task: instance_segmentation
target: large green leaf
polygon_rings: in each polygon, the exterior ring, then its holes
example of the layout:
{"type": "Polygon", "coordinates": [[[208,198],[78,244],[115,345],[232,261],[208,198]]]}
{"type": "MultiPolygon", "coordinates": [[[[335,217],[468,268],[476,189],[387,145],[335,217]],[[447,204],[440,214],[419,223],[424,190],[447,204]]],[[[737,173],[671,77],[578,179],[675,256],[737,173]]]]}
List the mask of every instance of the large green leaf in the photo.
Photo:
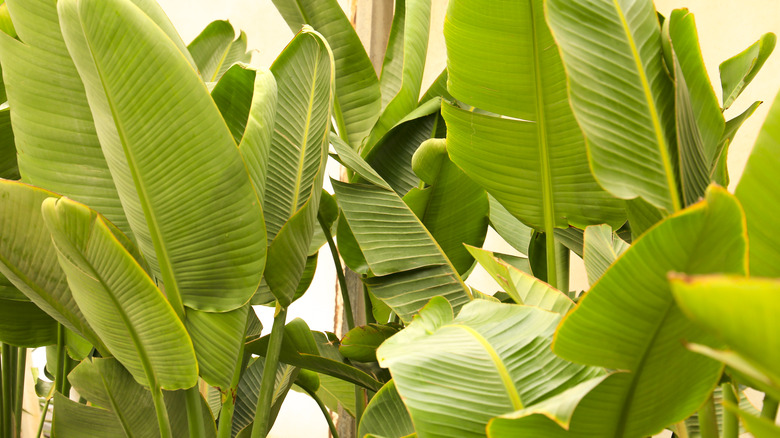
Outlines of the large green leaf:
{"type": "Polygon", "coordinates": [[[573,225],[583,228],[587,225],[607,222],[616,227],[625,221],[624,205],[600,188],[589,171],[584,138],[572,113],[566,90],[566,75],[555,43],[545,22],[542,0],[506,2],[459,0],[450,3],[445,29],[448,56],[449,92],[466,106],[444,104],[441,111],[448,125],[447,149],[454,162],[518,218],[534,228],[552,233],[552,228],[573,225]],[[494,114],[470,111],[471,106],[494,114]]]}
{"type": "Polygon", "coordinates": [[[776,35],[772,33],[766,33],[757,41],[742,52],[723,62],[719,68],[722,87],[723,109],[729,108],[743,90],[753,79],[764,64],[774,49],[776,44],[776,35]]]}
{"type": "Polygon", "coordinates": [[[105,351],[99,339],[87,322],[73,298],[64,273],[58,263],[56,251],[41,214],[41,205],[46,198],[59,196],[51,192],[18,182],[0,180],[0,272],[32,302],[61,324],[85,337],[94,345],[105,351]]]}
{"type": "Polygon", "coordinates": [[[265,261],[266,242],[262,211],[245,166],[228,129],[206,88],[177,45],[150,17],[128,0],[67,0],[58,3],[64,37],[85,86],[100,141],[134,233],[155,274],[161,273],[167,295],[179,315],[183,314],[182,303],[197,310],[226,311],[236,309],[247,302],[258,286],[265,261]]]}
{"type": "Polygon", "coordinates": [[[0,299],[0,342],[17,346],[30,348],[56,344],[57,340],[57,321],[53,319],[32,302],[0,299]]]}
{"type": "Polygon", "coordinates": [[[516,303],[539,307],[556,313],[565,314],[574,307],[574,303],[568,296],[529,274],[502,260],[489,251],[472,247],[467,248],[480,264],[516,303]]]}
{"type": "Polygon", "coordinates": [[[628,249],[630,245],[617,236],[608,225],[601,225],[587,227],[584,234],[583,259],[589,284],[593,285],[624,252],[628,249]]]}
{"type": "Polygon", "coordinates": [[[270,71],[258,70],[242,65],[234,65],[221,77],[211,94],[239,148],[240,153],[246,164],[261,205],[264,203],[269,151],[276,113],[277,97],[277,84],[270,71]]]}
{"type": "Polygon", "coordinates": [[[365,159],[371,166],[399,195],[403,196],[413,188],[419,186],[419,179],[412,169],[412,156],[422,142],[430,138],[445,136],[446,127],[439,114],[441,104],[439,99],[434,98],[424,103],[408,114],[392,128],[370,149],[362,152],[365,159]]]}
{"type": "Polygon", "coordinates": [[[119,437],[124,436],[124,431],[120,423],[112,413],[107,410],[72,401],[58,392],[54,395],[54,406],[56,406],[57,412],[53,419],[52,426],[52,432],[54,436],[65,438],[102,438],[110,436],[119,437]]]}
{"type": "Polygon", "coordinates": [[[647,436],[658,432],[668,425],[682,420],[699,408],[717,384],[722,368],[718,362],[690,353],[680,340],[707,341],[712,336],[689,321],[675,303],[667,278],[669,271],[696,274],[719,272],[742,274],[746,272],[746,244],[743,215],[737,201],[722,188],[713,187],[708,190],[706,200],[668,218],[638,239],[606,272],[584,297],[559,327],[553,349],[559,356],[576,362],[629,371],[625,376],[614,379],[596,402],[605,413],[600,420],[601,437],[647,436]]]}
{"type": "Polygon", "coordinates": [[[771,277],[780,277],[780,234],[773,231],[776,226],[775,216],[780,200],[780,182],[776,176],[776,170],[780,164],[780,92],[776,97],[757,139],[735,192],[745,212],[750,243],[749,249],[750,271],[752,275],[771,277]]]}
{"type": "Polygon", "coordinates": [[[365,410],[361,418],[358,431],[358,436],[364,437],[368,434],[389,438],[402,438],[415,433],[415,429],[405,405],[398,392],[395,387],[395,383],[391,380],[380,389],[372,398],[365,410]]]}
{"type": "Polygon", "coordinates": [[[623,199],[641,197],[653,205],[671,212],[678,210],[681,206],[675,175],[674,95],[670,78],[666,72],[662,55],[661,32],[652,0],[586,0],[574,2],[566,0],[550,0],[546,3],[548,21],[561,51],[568,76],[572,107],[578,122],[587,138],[590,162],[596,180],[609,192],[623,199]]]}
{"type": "Polygon", "coordinates": [[[230,387],[240,354],[241,347],[244,341],[244,332],[246,327],[249,305],[232,311],[216,313],[195,310],[187,308],[184,323],[193,345],[198,362],[199,373],[203,380],[211,385],[226,389],[230,387]]]}
{"type": "Polygon", "coordinates": [[[464,244],[481,247],[484,242],[487,231],[489,206],[486,192],[461,171],[448,157],[445,139],[431,139],[424,142],[415,153],[412,160],[412,166],[415,172],[428,186],[424,188],[413,188],[403,199],[435,239],[459,274],[464,276],[474,264],[474,259],[465,248],[464,244]]]}
{"type": "Polygon", "coordinates": [[[403,12],[398,16],[400,21],[394,18],[393,29],[397,31],[391,33],[388,48],[384,62],[380,83],[382,93],[383,111],[364,144],[365,148],[370,149],[394,126],[418,106],[427,51],[431,16],[431,0],[398,0],[404,4],[396,6],[396,15],[401,8],[403,12]],[[386,98],[390,93],[391,99],[386,98]]]}
{"type": "Polygon", "coordinates": [[[372,128],[379,115],[381,105],[379,86],[376,74],[365,50],[352,25],[343,12],[337,0],[272,0],[293,32],[297,32],[304,23],[310,25],[324,36],[332,49],[335,61],[335,86],[334,115],[340,135],[354,148],[359,146],[372,128]]]}
{"type": "Polygon", "coordinates": [[[555,356],[549,348],[556,327],[562,316],[536,307],[497,303],[485,300],[476,300],[463,307],[459,315],[453,319],[452,308],[443,298],[437,297],[430,302],[407,328],[384,343],[377,352],[380,365],[389,368],[399,392],[409,410],[418,435],[434,437],[459,437],[484,436],[486,423],[493,417],[515,411],[550,398],[586,380],[603,374],[603,370],[570,363],[555,356]]]}
{"type": "Polygon", "coordinates": [[[91,206],[102,213],[125,232],[130,230],[100,146],[81,80],[71,59],[60,32],[56,2],[48,0],[35,0],[29,1],[11,0],[6,2],[22,42],[3,33],[0,37],[0,59],[13,120],[14,136],[19,159],[18,166],[24,181],[71,197],[91,206]]]}
{"type": "Polygon", "coordinates": [[[664,29],[671,41],[675,86],[676,123],[680,172],[680,185],[685,205],[690,205],[703,196],[710,181],[711,169],[717,160],[721,139],[725,126],[725,121],[707,73],[700,50],[694,16],[685,9],[673,10],[670,16],[664,23],[664,29]]]}
{"type": "Polygon", "coordinates": [[[128,370],[139,383],[167,389],[189,388],[197,382],[197,366],[191,341],[182,323],[165,297],[127,249],[119,239],[109,227],[104,218],[87,207],[67,198],[49,198],[43,202],[42,210],[45,224],[52,236],[60,264],[65,272],[74,298],[85,317],[111,352],[128,370]]]}
{"type": "Polygon", "coordinates": [[[349,184],[333,181],[333,186],[346,221],[349,225],[373,275],[363,280],[374,295],[389,305],[405,323],[434,296],[443,296],[457,309],[470,300],[471,295],[455,269],[433,237],[409,208],[394,192],[375,186],[360,184],[349,184]]]}
{"type": "Polygon", "coordinates": [[[306,26],[292,41],[270,68],[278,83],[278,109],[270,150],[265,200],[269,247],[269,263],[265,279],[273,294],[283,306],[289,305],[304,270],[313,233],[316,226],[328,146],[327,141],[331,119],[330,102],[332,97],[334,72],[333,56],[324,38],[306,26]]]}
{"type": "Polygon", "coordinates": [[[686,315],[744,358],[773,375],[780,377],[780,340],[776,335],[780,330],[780,323],[775,316],[780,312],[780,282],[775,279],[765,279],[711,276],[707,277],[678,278],[673,280],[672,287],[675,299],[686,315]]]}
{"type": "Polygon", "coordinates": [[[209,24],[187,47],[194,60],[200,74],[205,82],[217,82],[233,64],[240,62],[249,63],[251,56],[251,52],[247,52],[247,36],[242,30],[239,35],[234,41],[235,32],[229,21],[218,20],[209,24]]]}

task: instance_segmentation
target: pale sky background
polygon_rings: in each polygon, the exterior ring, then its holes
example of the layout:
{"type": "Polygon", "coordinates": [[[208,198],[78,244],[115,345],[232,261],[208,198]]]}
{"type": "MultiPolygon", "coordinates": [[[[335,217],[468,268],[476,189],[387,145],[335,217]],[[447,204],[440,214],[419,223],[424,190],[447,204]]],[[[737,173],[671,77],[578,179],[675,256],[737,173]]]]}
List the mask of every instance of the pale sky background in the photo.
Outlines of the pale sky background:
{"type": "MultiPolygon", "coordinates": [[[[695,14],[704,59],[717,95],[721,95],[718,66],[722,61],[745,49],[764,33],[770,31],[780,34],[780,0],[655,0],[657,8],[666,16],[673,8],[687,7],[695,14]]],[[[255,50],[252,65],[268,68],[293,35],[278,13],[270,0],[158,0],[187,44],[212,20],[228,19],[235,28],[244,30],[247,34],[249,48],[255,50]]],[[[765,102],[743,126],[731,148],[729,162],[733,188],[738,180],[756,136],[771,103],[780,86],[780,53],[774,53],[753,82],[726,114],[727,119],[736,116],[757,99],[765,102]]],[[[288,321],[301,316],[313,330],[333,330],[333,320],[336,277],[330,255],[326,246],[321,252],[315,279],[308,293],[289,308],[288,321]]],[[[312,437],[327,437],[327,426],[315,403],[307,396],[291,391],[270,436],[281,438],[312,437]]],[[[433,14],[424,88],[436,77],[446,64],[446,60],[442,29],[447,0],[433,0],[433,14]]],[[[476,270],[468,282],[487,292],[498,288],[483,271],[476,270]]],[[[581,262],[573,260],[571,287],[584,290],[587,286],[581,262]]],[[[494,234],[488,237],[487,248],[497,251],[511,252],[494,234]]],[[[265,327],[271,328],[272,309],[259,308],[258,313],[265,327]]],[[[331,176],[338,177],[338,168],[334,165],[329,170],[331,176]]],[[[348,8],[349,0],[338,0],[344,9],[348,8]]],[[[35,363],[40,363],[40,355],[37,351],[35,363]]]]}

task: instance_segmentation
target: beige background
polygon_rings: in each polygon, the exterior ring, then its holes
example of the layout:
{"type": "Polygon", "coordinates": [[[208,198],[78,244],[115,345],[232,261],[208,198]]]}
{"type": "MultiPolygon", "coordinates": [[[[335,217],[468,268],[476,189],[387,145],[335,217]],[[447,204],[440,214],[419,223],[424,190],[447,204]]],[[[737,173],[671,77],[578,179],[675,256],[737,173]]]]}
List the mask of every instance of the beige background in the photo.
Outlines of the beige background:
{"type": "MultiPolygon", "coordinates": [[[[761,34],[770,31],[780,34],[780,0],[656,0],[657,9],[666,15],[675,7],[687,7],[696,15],[703,55],[717,95],[721,94],[718,72],[719,63],[744,49],[758,39],[761,34]]],[[[247,33],[249,47],[255,50],[252,63],[257,66],[268,68],[293,35],[279,15],[270,0],[158,0],[186,42],[190,41],[213,19],[227,19],[237,28],[242,29],[247,33]]],[[[742,128],[731,148],[729,159],[729,168],[732,178],[731,189],[737,182],[770,104],[780,88],[780,53],[774,53],[760,73],[739,99],[726,113],[727,119],[735,116],[756,100],[766,101],[742,128]]],[[[322,252],[314,283],[308,293],[290,308],[290,318],[303,317],[313,330],[333,330],[335,275],[329,254],[322,252]]],[[[327,426],[315,404],[306,396],[291,392],[271,433],[272,437],[327,437],[327,426]]],[[[447,0],[434,0],[428,61],[425,73],[425,86],[435,79],[446,64],[446,58],[442,30],[447,0]]],[[[580,262],[574,260],[572,274],[572,288],[583,289],[587,287],[580,262]]],[[[469,282],[487,291],[497,288],[485,274],[476,271],[469,282]]],[[[508,250],[493,233],[486,244],[494,250],[508,250]]],[[[257,310],[265,326],[271,328],[272,313],[268,309],[261,309],[257,310]]],[[[366,6],[371,0],[356,0],[358,7],[366,6]]],[[[339,0],[345,11],[349,6],[349,0],[339,0]]],[[[329,170],[335,178],[339,175],[336,167],[329,170]]],[[[36,351],[36,363],[41,364],[40,353],[36,351]]]]}

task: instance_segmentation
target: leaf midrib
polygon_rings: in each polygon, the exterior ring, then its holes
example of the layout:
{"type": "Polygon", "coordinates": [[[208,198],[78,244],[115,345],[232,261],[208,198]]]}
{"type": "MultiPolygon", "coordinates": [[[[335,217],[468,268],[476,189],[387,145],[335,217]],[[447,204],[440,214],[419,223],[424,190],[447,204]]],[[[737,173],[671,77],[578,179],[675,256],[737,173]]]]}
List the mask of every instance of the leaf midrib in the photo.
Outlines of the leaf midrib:
{"type": "Polygon", "coordinates": [[[657,144],[659,149],[672,205],[675,212],[680,210],[681,206],[675,183],[674,174],[670,159],[667,143],[661,125],[658,112],[640,55],[627,21],[618,0],[613,0],[614,7],[624,31],[635,65],[637,73],[640,79],[649,114],[652,122],[657,144]]]}
{"type": "Polygon", "coordinates": [[[514,410],[519,410],[524,408],[519,394],[511,376],[503,361],[497,352],[488,341],[478,332],[469,326],[457,323],[443,325],[441,328],[452,327],[462,329],[471,335],[475,340],[479,342],[491,359],[500,377],[514,410]]]}
{"type": "MultiPolygon", "coordinates": [[[[321,51],[317,50],[316,58],[314,64],[314,70],[312,76],[311,87],[309,97],[307,112],[298,164],[295,182],[293,189],[293,198],[291,202],[289,217],[292,217],[298,209],[298,202],[302,183],[304,162],[306,161],[306,154],[308,143],[308,137],[310,128],[315,97],[314,98],[316,88],[319,65],[321,57],[321,51]]],[[[320,44],[317,40],[317,47],[320,48],[320,44]]]]}

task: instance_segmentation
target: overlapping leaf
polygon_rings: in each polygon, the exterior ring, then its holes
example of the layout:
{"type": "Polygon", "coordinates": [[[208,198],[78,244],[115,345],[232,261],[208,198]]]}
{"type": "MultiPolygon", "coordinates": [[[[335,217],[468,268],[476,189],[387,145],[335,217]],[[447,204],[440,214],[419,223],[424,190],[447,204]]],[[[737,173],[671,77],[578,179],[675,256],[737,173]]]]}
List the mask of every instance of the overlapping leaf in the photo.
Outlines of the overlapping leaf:
{"type": "Polygon", "coordinates": [[[664,24],[664,28],[670,40],[672,61],[675,79],[675,92],[676,124],[680,173],[680,184],[684,205],[690,205],[702,197],[710,181],[711,170],[717,161],[721,139],[725,126],[725,121],[706,70],[699,45],[694,16],[685,9],[679,9],[673,11],[664,24]]]}
{"type": "Polygon", "coordinates": [[[758,276],[775,277],[780,276],[780,235],[772,231],[775,227],[775,213],[780,201],[780,183],[776,177],[776,170],[780,164],[780,93],[776,97],[757,139],[735,193],[745,211],[750,242],[749,252],[750,268],[751,274],[758,276]]]}
{"type": "Polygon", "coordinates": [[[340,239],[348,237],[353,238],[367,269],[374,275],[363,280],[373,294],[392,308],[403,321],[407,321],[434,296],[444,296],[456,310],[470,299],[470,292],[431,234],[398,195],[354,151],[335,141],[334,146],[341,162],[365,179],[380,185],[352,184],[332,181],[345,221],[339,227],[347,227],[349,237],[339,230],[340,239]]]}
{"type": "Polygon", "coordinates": [[[671,82],[666,72],[662,55],[661,32],[652,0],[589,0],[573,2],[566,0],[551,0],[546,3],[548,21],[561,51],[568,78],[572,106],[578,122],[587,137],[590,162],[596,179],[608,192],[625,199],[641,197],[654,206],[673,212],[681,207],[675,174],[674,95],[671,82]]]}
{"type": "Polygon", "coordinates": [[[409,411],[418,434],[433,437],[459,437],[484,436],[487,423],[493,417],[515,411],[553,397],[582,382],[603,375],[602,370],[566,362],[553,354],[549,346],[561,315],[535,307],[496,303],[485,300],[476,300],[463,307],[459,315],[453,319],[452,309],[443,298],[434,298],[406,329],[384,343],[377,352],[380,365],[390,368],[395,384],[409,411]]]}
{"type": "Polygon", "coordinates": [[[105,219],[87,207],[66,198],[47,198],[42,207],[44,221],[56,248],[59,261],[66,274],[73,296],[84,316],[111,352],[128,370],[139,383],[167,389],[180,389],[192,387],[197,381],[197,366],[191,340],[176,313],[152,280],[106,223],[105,219]]]}
{"type": "Polygon", "coordinates": [[[617,236],[608,225],[586,227],[584,238],[583,258],[589,284],[593,285],[622,254],[628,249],[630,245],[617,236]]]}
{"type": "Polygon", "coordinates": [[[776,35],[772,33],[768,33],[763,35],[758,41],[740,53],[725,61],[719,67],[722,88],[723,108],[729,108],[744,89],[753,79],[764,64],[774,49],[776,44],[776,35]]]}
{"type": "Polygon", "coordinates": [[[219,80],[231,66],[238,62],[249,63],[252,54],[247,51],[247,37],[243,30],[234,41],[235,32],[229,21],[218,20],[209,24],[187,47],[194,60],[200,74],[205,82],[214,82],[219,80]]]}
{"type": "Polygon", "coordinates": [[[675,303],[666,277],[669,272],[697,273],[724,272],[744,274],[746,270],[746,244],[743,215],[737,201],[723,189],[714,187],[708,190],[707,199],[667,219],[642,236],[614,263],[567,317],[558,329],[553,349],[560,357],[577,362],[630,372],[605,382],[592,406],[605,412],[598,421],[599,436],[647,436],[658,432],[665,426],[682,420],[699,408],[717,384],[722,369],[719,363],[687,351],[681,340],[696,342],[711,339],[709,334],[689,321],[675,303]]]}
{"type": "Polygon", "coordinates": [[[381,103],[379,85],[375,71],[357,34],[336,0],[272,0],[293,32],[297,32],[303,24],[308,24],[323,35],[332,49],[335,61],[335,86],[334,115],[340,135],[354,148],[359,146],[372,128],[379,115],[381,103]]]}
{"type": "Polygon", "coordinates": [[[316,226],[328,145],[327,141],[331,118],[330,101],[332,97],[334,72],[333,56],[323,37],[309,28],[303,28],[270,68],[278,83],[278,108],[274,131],[271,140],[265,200],[269,247],[269,266],[266,272],[265,280],[276,298],[284,306],[289,305],[293,298],[306,262],[313,233],[316,226]]]}
{"type": "Polygon", "coordinates": [[[463,244],[481,247],[484,242],[487,231],[489,206],[486,192],[461,171],[448,157],[445,139],[432,139],[424,142],[415,153],[412,160],[412,166],[415,172],[428,186],[424,188],[414,188],[404,196],[404,200],[436,240],[459,274],[464,275],[472,268],[474,260],[463,244]]]}
{"type": "Polygon", "coordinates": [[[2,180],[0,186],[0,272],[32,302],[61,324],[85,337],[94,345],[105,352],[99,339],[87,322],[73,298],[64,273],[58,263],[56,251],[41,214],[41,205],[46,198],[59,196],[51,192],[21,183],[2,180]]]}
{"type": "Polygon", "coordinates": [[[571,111],[566,89],[566,77],[558,51],[544,19],[543,2],[539,0],[517,2],[467,1],[451,2],[445,27],[448,54],[449,92],[464,105],[442,104],[442,114],[447,122],[447,149],[453,161],[519,219],[537,229],[552,233],[553,227],[583,226],[607,222],[617,227],[626,219],[622,203],[599,187],[589,170],[584,139],[571,111]],[[482,111],[472,111],[469,107],[475,107],[482,111]]]}
{"type": "Polygon", "coordinates": [[[161,274],[168,297],[179,315],[183,313],[182,303],[197,310],[226,311],[235,309],[247,302],[259,284],[265,260],[265,233],[262,211],[245,166],[228,129],[202,82],[179,48],[180,38],[171,39],[150,17],[128,0],[69,0],[58,3],[64,38],[84,84],[102,147],[140,249],[149,261],[155,274],[161,274]]]}
{"type": "Polygon", "coordinates": [[[415,433],[415,429],[404,403],[395,387],[395,383],[391,380],[380,389],[372,398],[361,418],[358,431],[358,436],[364,437],[368,434],[389,438],[402,438],[415,433]]]}

